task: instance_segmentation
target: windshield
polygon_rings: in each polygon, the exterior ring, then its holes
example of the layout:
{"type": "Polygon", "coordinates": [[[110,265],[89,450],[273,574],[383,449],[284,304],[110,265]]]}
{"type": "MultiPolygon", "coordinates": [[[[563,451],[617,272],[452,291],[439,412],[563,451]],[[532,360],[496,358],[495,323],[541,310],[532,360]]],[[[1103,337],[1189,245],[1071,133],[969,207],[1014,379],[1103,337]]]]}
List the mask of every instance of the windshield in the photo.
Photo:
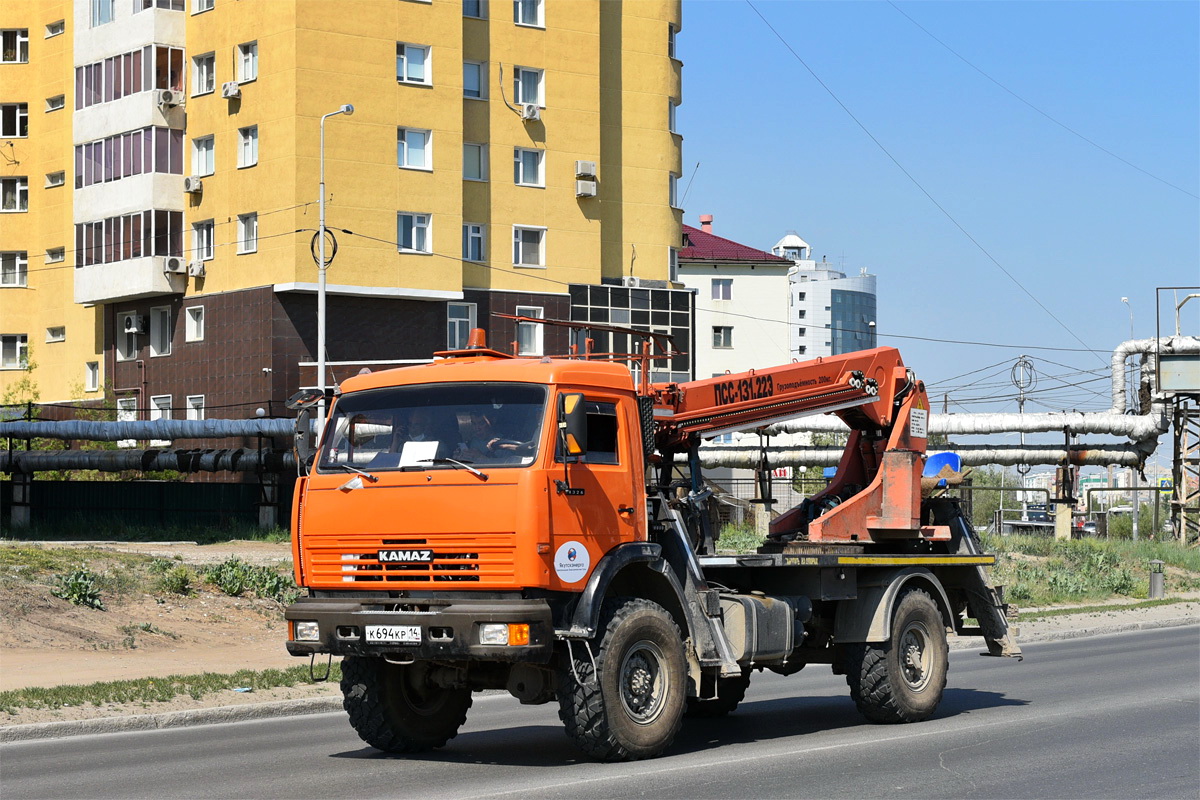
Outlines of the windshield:
{"type": "Polygon", "coordinates": [[[371,390],[340,396],[327,429],[319,467],[323,470],[351,466],[365,470],[456,468],[441,459],[453,459],[476,466],[528,466],[536,459],[547,395],[545,386],[522,384],[436,384],[371,390]]]}

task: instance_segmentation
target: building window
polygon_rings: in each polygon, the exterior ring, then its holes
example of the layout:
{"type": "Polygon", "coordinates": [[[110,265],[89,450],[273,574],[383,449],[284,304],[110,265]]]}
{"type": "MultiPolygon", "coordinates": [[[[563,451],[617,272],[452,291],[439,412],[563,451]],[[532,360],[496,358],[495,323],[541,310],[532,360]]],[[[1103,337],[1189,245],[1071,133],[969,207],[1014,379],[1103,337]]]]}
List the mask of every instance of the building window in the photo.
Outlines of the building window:
{"type": "Polygon", "coordinates": [[[431,245],[429,233],[430,219],[430,214],[406,212],[399,212],[397,226],[398,250],[406,252],[431,253],[431,245]]]}
{"type": "Polygon", "coordinates": [[[65,20],[61,20],[50,23],[45,26],[45,38],[50,38],[61,35],[65,32],[65,20]]]}
{"type": "Polygon", "coordinates": [[[465,61],[463,67],[463,77],[464,97],[476,99],[485,99],[486,77],[486,70],[484,62],[465,61]]]}
{"type": "Polygon", "coordinates": [[[418,129],[404,128],[398,128],[397,137],[397,164],[402,168],[432,170],[431,145],[431,131],[418,129]]]}
{"type": "Polygon", "coordinates": [[[137,331],[140,320],[138,315],[134,313],[125,313],[116,315],[115,347],[116,351],[116,357],[118,361],[125,361],[135,359],[137,352],[137,331]]]}
{"type": "Polygon", "coordinates": [[[711,300],[731,300],[732,286],[732,278],[713,278],[711,282],[711,300]]]}
{"type": "Polygon", "coordinates": [[[472,303],[447,303],[447,348],[453,350],[462,349],[466,347],[471,329],[475,328],[476,312],[476,305],[472,303]]]}
{"type": "Polygon", "coordinates": [[[26,138],[28,134],[28,103],[7,103],[0,105],[0,138],[26,138]]]}
{"type": "Polygon", "coordinates": [[[28,29],[6,29],[0,31],[0,63],[29,63],[29,44],[28,29]]]}
{"type": "MultiPolygon", "coordinates": [[[[138,413],[135,398],[119,398],[116,402],[117,409],[116,416],[116,421],[121,422],[129,422],[137,420],[138,413]]],[[[136,440],[130,439],[125,440],[118,440],[117,445],[120,448],[132,448],[136,446],[136,440]]]]}
{"type": "Polygon", "coordinates": [[[60,247],[58,248],[50,248],[46,250],[45,259],[45,263],[60,263],[65,261],[65,248],[60,247]]]}
{"type": "Polygon", "coordinates": [[[258,125],[238,129],[239,141],[238,168],[244,168],[256,165],[258,161],[258,125]]]}
{"type": "Polygon", "coordinates": [[[242,254],[257,252],[258,231],[257,222],[257,213],[249,213],[238,216],[238,238],[237,253],[242,254]]]}
{"type": "Polygon", "coordinates": [[[668,186],[669,205],[673,208],[679,208],[678,187],[678,176],[673,172],[669,173],[668,186]]]}
{"type": "Polygon", "coordinates": [[[192,247],[194,259],[204,261],[211,260],[214,256],[214,220],[194,223],[192,227],[192,247]]]}
{"type": "Polygon", "coordinates": [[[214,174],[214,161],[215,141],[214,136],[210,135],[193,139],[193,158],[192,173],[197,176],[208,176],[214,174]]]}
{"type": "Polygon", "coordinates": [[[237,68],[238,82],[244,83],[256,80],[258,72],[258,50],[257,41],[237,45],[237,55],[238,61],[237,68]]]}
{"type": "Polygon", "coordinates": [[[193,0],[193,14],[198,14],[204,12],[213,10],[214,6],[215,0],[193,0]]]}
{"type": "Polygon", "coordinates": [[[469,261],[480,262],[485,261],[485,228],[483,224],[463,223],[462,259],[469,261]]]}
{"type": "Polygon", "coordinates": [[[48,343],[56,343],[65,341],[66,337],[66,330],[65,326],[53,326],[46,328],[46,337],[45,341],[48,343]]]}
{"type": "Polygon", "coordinates": [[[514,182],[518,185],[544,187],[543,166],[544,151],[535,149],[514,148],[514,182]]]}
{"type": "Polygon", "coordinates": [[[198,421],[205,419],[205,399],[204,395],[191,395],[186,397],[186,419],[198,421]]]}
{"type": "Polygon", "coordinates": [[[113,21],[113,14],[114,0],[91,0],[91,27],[96,27],[100,25],[109,23],[113,21]]]}
{"type": "Polygon", "coordinates": [[[0,212],[28,212],[28,177],[5,177],[0,179],[0,212]]]}
{"type": "Polygon", "coordinates": [[[486,0],[463,0],[463,16],[468,17],[482,19],[486,18],[486,0]]]}
{"type": "Polygon", "coordinates": [[[46,98],[45,103],[45,109],[46,113],[61,110],[65,107],[65,95],[58,95],[46,98]]]}
{"type": "Polygon", "coordinates": [[[157,127],[147,127],[75,146],[75,189],[98,183],[112,181],[144,173],[183,174],[184,146],[183,131],[157,127]]]}
{"type": "Polygon", "coordinates": [[[799,319],[805,319],[806,317],[806,310],[804,309],[800,309],[797,311],[797,315],[799,319]]]}
{"type": "Polygon", "coordinates": [[[215,69],[215,54],[209,53],[193,58],[193,96],[214,92],[216,82],[215,69]]]}
{"type": "Polygon", "coordinates": [[[65,184],[65,171],[56,171],[58,172],[47,173],[45,176],[45,188],[51,188],[60,187],[65,184]]]}
{"type": "Polygon", "coordinates": [[[546,229],[542,227],[513,226],[513,266],[538,267],[545,267],[544,250],[546,229]]]}
{"type": "Polygon", "coordinates": [[[518,104],[524,104],[543,105],[543,70],[517,66],[514,70],[514,102],[518,104]]]}
{"type": "MultiPolygon", "coordinates": [[[[172,396],[168,395],[160,395],[150,397],[149,417],[149,421],[170,420],[172,417],[172,396]]],[[[160,448],[169,447],[171,443],[170,440],[152,439],[148,443],[151,448],[156,447],[160,448]]]]}
{"type": "Polygon", "coordinates": [[[672,282],[677,282],[678,278],[678,257],[679,253],[677,248],[668,247],[668,280],[672,282]]]}
{"type": "Polygon", "coordinates": [[[797,354],[802,355],[806,354],[807,348],[806,346],[802,345],[797,347],[797,354]]]}
{"type": "Polygon", "coordinates": [[[185,308],[185,342],[194,342],[203,341],[205,336],[205,315],[203,306],[185,308]]]}
{"type": "MultiPolygon", "coordinates": [[[[544,325],[531,322],[517,322],[517,347],[518,355],[527,356],[539,356],[543,354],[543,333],[544,325]]],[[[515,309],[515,315],[539,319],[544,319],[544,307],[518,306],[515,309]]]]}
{"type": "Polygon", "coordinates": [[[26,334],[5,334],[0,336],[0,369],[25,369],[28,363],[28,343],[26,334]]]}
{"type": "Polygon", "coordinates": [[[150,310],[150,352],[152,357],[167,356],[171,354],[172,338],[171,313],[170,307],[155,307],[150,310]]]}
{"type": "Polygon", "coordinates": [[[797,329],[797,333],[798,337],[805,337],[807,334],[807,329],[803,327],[797,329]]]}
{"type": "Polygon", "coordinates": [[[487,179],[486,174],[487,170],[486,159],[486,144],[464,143],[463,148],[463,179],[483,181],[487,179]]]}
{"type": "Polygon", "coordinates": [[[429,67],[429,59],[430,47],[406,43],[396,43],[396,76],[398,82],[427,85],[431,84],[431,71],[429,67]]]}
{"type": "MultiPolygon", "coordinates": [[[[176,11],[185,11],[185,0],[134,0],[134,6],[133,13],[137,13],[157,7],[158,9],[176,11]]],[[[202,0],[194,0],[194,2],[202,2],[202,0]]]]}
{"type": "Polygon", "coordinates": [[[798,302],[802,302],[806,300],[806,292],[797,292],[796,298],[798,302]]]}
{"type": "Polygon", "coordinates": [[[95,392],[99,390],[99,361],[85,362],[85,391],[90,392],[95,392]]]}
{"type": "Polygon", "coordinates": [[[678,133],[677,124],[677,105],[674,99],[668,97],[668,131],[671,133],[678,133]]]}
{"type": "Polygon", "coordinates": [[[543,0],[514,0],[514,24],[525,26],[544,27],[543,10],[543,0]]]}
{"type": "Polygon", "coordinates": [[[183,213],[178,211],[152,210],[75,224],[75,241],[76,267],[83,267],[151,256],[169,256],[182,257],[184,253],[184,232],[183,213]]]}
{"type": "Polygon", "coordinates": [[[725,349],[732,348],[732,326],[713,326],[713,349],[725,349]]]}
{"type": "Polygon", "coordinates": [[[0,287],[10,288],[15,287],[26,287],[28,266],[27,251],[0,252],[0,287]]]}
{"type": "Polygon", "coordinates": [[[667,53],[669,58],[673,59],[677,59],[676,42],[677,31],[674,25],[669,24],[668,27],[667,53]]]}

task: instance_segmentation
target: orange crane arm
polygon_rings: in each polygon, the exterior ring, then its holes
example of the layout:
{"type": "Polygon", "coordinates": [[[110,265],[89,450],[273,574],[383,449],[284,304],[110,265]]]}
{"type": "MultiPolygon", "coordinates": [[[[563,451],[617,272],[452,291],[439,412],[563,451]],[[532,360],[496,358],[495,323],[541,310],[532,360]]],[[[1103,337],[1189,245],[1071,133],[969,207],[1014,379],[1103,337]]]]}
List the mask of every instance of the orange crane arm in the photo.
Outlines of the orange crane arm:
{"type": "Polygon", "coordinates": [[[853,429],[882,429],[891,426],[894,396],[911,379],[896,348],[884,347],[676,384],[653,384],[651,388],[660,443],[682,443],[691,436],[707,438],[727,432],[763,426],[810,414],[836,413],[853,429]]]}

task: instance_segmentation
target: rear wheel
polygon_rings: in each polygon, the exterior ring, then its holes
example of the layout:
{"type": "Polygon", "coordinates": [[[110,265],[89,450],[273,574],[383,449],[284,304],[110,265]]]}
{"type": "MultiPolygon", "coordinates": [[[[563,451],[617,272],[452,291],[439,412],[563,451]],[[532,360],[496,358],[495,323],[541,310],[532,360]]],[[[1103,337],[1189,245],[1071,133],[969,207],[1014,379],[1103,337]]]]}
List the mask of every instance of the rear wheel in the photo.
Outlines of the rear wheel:
{"type": "Polygon", "coordinates": [[[600,761],[627,761],[655,756],[669,747],[680,726],[686,697],[686,667],[682,637],[672,617],[658,604],[642,599],[617,598],[605,602],[594,664],[582,642],[565,655],[559,674],[560,716],[568,734],[585,754],[600,761]]]}
{"type": "Polygon", "coordinates": [[[716,697],[710,698],[688,697],[685,714],[691,718],[711,718],[724,716],[734,711],[743,699],[750,681],[750,670],[746,667],[740,675],[717,679],[716,697]]]}
{"type": "Polygon", "coordinates": [[[915,722],[928,718],[936,709],[945,688],[948,665],[948,647],[945,627],[937,605],[925,591],[914,589],[904,594],[897,603],[893,615],[890,640],[886,642],[856,644],[849,647],[846,678],[857,708],[870,721],[883,723],[915,722]]]}
{"type": "Polygon", "coordinates": [[[381,658],[347,657],[342,661],[342,680],[343,704],[353,728],[364,741],[377,749],[390,752],[413,753],[440,747],[457,734],[472,703],[471,691],[467,688],[447,688],[435,685],[428,680],[430,665],[425,662],[403,665],[392,664],[381,658]]]}

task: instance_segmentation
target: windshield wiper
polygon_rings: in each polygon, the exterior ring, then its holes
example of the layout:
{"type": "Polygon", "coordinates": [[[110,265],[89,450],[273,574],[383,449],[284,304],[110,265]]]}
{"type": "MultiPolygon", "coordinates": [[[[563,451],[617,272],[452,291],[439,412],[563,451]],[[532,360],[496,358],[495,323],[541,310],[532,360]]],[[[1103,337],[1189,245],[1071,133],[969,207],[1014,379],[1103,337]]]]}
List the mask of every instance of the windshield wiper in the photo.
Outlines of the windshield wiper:
{"type": "Polygon", "coordinates": [[[356,473],[364,477],[372,483],[378,482],[379,478],[376,476],[368,472],[348,464],[333,464],[334,467],[340,469],[356,473]]]}
{"type": "Polygon", "coordinates": [[[468,471],[485,481],[489,480],[489,476],[481,471],[469,465],[469,463],[450,458],[435,458],[431,459],[423,459],[417,463],[450,464],[468,471]]]}

